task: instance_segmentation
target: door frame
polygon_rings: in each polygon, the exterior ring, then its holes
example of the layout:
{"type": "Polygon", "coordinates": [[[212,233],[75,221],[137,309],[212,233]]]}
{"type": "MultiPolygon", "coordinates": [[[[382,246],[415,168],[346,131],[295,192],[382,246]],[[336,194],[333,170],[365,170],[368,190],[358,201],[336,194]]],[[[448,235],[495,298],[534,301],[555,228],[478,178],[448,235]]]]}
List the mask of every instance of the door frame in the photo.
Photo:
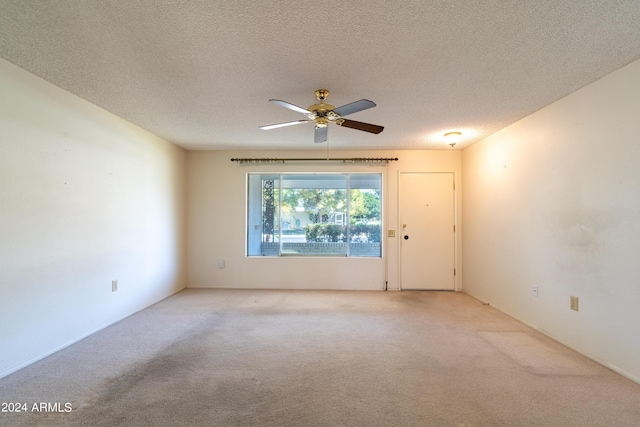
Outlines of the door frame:
{"type": "MultiPolygon", "coordinates": [[[[453,182],[453,221],[455,229],[453,239],[453,261],[455,274],[454,275],[454,287],[453,291],[460,291],[461,289],[459,284],[461,275],[460,268],[458,264],[458,240],[460,231],[458,221],[458,188],[455,171],[426,171],[422,170],[414,171],[405,171],[397,170],[397,202],[396,206],[397,210],[396,215],[397,223],[396,227],[398,239],[400,239],[402,232],[401,208],[402,202],[402,180],[401,178],[403,174],[444,174],[442,173],[452,174],[453,182]]],[[[402,285],[402,242],[398,240],[397,251],[397,274],[398,286],[397,290],[403,290],[402,285]]]]}

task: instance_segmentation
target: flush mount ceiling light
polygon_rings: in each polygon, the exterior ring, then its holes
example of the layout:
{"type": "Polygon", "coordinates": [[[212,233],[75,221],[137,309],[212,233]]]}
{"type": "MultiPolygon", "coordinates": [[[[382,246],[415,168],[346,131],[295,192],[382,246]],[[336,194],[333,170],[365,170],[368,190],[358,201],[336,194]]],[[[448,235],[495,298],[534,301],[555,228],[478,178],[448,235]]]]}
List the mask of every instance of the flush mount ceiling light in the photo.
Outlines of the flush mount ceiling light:
{"type": "Polygon", "coordinates": [[[444,134],[444,136],[445,142],[453,148],[460,140],[461,138],[461,132],[449,132],[444,134]]]}

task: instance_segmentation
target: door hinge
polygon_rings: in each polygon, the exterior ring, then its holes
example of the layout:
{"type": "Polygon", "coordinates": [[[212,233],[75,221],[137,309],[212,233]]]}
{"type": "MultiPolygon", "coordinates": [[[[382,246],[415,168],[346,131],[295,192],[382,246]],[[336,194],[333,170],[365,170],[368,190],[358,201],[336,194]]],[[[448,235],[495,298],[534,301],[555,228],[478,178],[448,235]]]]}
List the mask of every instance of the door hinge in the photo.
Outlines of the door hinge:
{"type": "Polygon", "coordinates": [[[456,226],[454,225],[453,225],[453,230],[454,234],[456,230],[456,226]]]}
{"type": "Polygon", "coordinates": [[[453,272],[454,276],[456,276],[456,270],[454,267],[453,272]]]}

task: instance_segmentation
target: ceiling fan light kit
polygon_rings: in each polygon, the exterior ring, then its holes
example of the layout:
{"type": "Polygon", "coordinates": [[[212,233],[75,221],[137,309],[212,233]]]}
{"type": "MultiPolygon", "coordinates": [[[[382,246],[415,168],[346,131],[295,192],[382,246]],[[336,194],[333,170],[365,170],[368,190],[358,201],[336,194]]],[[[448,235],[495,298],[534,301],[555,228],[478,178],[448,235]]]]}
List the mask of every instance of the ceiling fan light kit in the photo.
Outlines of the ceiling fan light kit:
{"type": "Polygon", "coordinates": [[[315,122],[314,143],[326,142],[327,138],[327,129],[330,122],[340,126],[367,132],[375,134],[379,134],[385,128],[381,126],[342,118],[344,116],[375,107],[375,103],[367,99],[363,99],[336,108],[335,106],[324,102],[329,95],[329,91],[325,89],[319,89],[315,91],[316,98],[319,102],[310,106],[306,109],[282,100],[270,99],[269,101],[289,109],[305,114],[308,118],[307,120],[300,120],[263,126],[258,129],[267,130],[294,125],[302,123],[315,122]]]}

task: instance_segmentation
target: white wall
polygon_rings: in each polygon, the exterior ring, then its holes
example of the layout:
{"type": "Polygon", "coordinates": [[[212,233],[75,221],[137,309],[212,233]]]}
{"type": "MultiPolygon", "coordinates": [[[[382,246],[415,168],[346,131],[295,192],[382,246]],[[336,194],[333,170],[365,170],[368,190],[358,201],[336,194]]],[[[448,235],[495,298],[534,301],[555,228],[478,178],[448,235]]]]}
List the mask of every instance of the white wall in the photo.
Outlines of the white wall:
{"type": "Polygon", "coordinates": [[[0,377],[5,375],[182,289],[185,283],[184,254],[184,218],[185,152],[175,146],[0,59],[0,224],[0,377]],[[119,291],[111,293],[111,280],[118,280],[119,291]]]}
{"type": "Polygon", "coordinates": [[[640,61],[637,61],[469,147],[463,151],[463,218],[464,290],[640,383],[640,235],[640,61]],[[579,312],[569,310],[569,300],[571,295],[579,297],[579,312]],[[539,285],[539,297],[533,297],[531,288],[539,285]]]}
{"type": "Polygon", "coordinates": [[[453,172],[459,181],[461,154],[459,150],[427,151],[339,151],[330,153],[329,157],[398,157],[399,161],[383,166],[326,163],[268,164],[243,166],[229,160],[234,157],[327,157],[325,150],[292,152],[256,151],[213,151],[187,152],[188,220],[188,287],[250,288],[329,289],[384,289],[386,281],[389,289],[397,289],[399,285],[399,237],[391,238],[383,237],[383,258],[303,258],[291,257],[273,258],[245,257],[246,197],[246,175],[250,172],[300,172],[323,171],[358,172],[383,172],[384,229],[398,229],[398,172],[453,172]],[[225,269],[218,268],[217,261],[225,259],[225,269]]]}

